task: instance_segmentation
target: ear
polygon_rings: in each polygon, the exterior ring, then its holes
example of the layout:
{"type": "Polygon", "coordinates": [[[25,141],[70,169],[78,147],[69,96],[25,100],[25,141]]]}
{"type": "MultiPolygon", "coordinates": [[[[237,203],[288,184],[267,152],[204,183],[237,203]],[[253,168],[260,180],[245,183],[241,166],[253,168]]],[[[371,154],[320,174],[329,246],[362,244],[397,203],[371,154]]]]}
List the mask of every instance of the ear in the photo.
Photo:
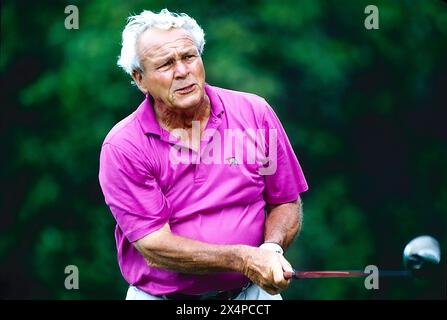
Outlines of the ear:
{"type": "Polygon", "coordinates": [[[141,91],[145,94],[147,93],[147,89],[145,87],[143,83],[143,78],[142,71],[138,70],[134,70],[132,73],[132,77],[135,83],[141,91]]]}

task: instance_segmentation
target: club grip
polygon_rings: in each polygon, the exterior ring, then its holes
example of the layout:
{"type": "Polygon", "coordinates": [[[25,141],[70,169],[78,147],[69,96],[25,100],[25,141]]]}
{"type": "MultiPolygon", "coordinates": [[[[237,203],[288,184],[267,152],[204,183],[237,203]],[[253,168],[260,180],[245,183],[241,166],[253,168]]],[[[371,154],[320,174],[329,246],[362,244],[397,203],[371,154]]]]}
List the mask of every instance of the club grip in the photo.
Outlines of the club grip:
{"type": "Polygon", "coordinates": [[[287,280],[294,278],[296,278],[296,272],[294,268],[293,271],[294,272],[286,271],[284,273],[284,278],[287,280]]]}

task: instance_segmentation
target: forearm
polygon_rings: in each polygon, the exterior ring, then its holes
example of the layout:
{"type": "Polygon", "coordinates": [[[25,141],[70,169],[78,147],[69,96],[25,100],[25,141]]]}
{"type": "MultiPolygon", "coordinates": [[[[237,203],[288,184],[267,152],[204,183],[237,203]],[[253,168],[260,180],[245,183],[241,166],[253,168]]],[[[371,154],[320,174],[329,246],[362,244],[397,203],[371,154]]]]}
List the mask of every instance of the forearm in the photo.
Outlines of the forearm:
{"type": "Polygon", "coordinates": [[[284,278],[284,271],[288,269],[292,272],[290,266],[283,256],[271,251],[245,245],[216,245],[201,242],[175,235],[171,231],[167,223],[164,227],[133,243],[135,247],[140,251],[150,266],[171,270],[182,273],[197,274],[201,274],[226,271],[238,272],[246,276],[252,281],[271,294],[276,294],[287,287],[289,281],[284,278]]]}
{"type": "Polygon", "coordinates": [[[218,245],[210,244],[182,237],[174,234],[167,228],[157,232],[136,242],[135,245],[143,255],[150,266],[168,269],[183,273],[192,273],[199,274],[223,271],[232,271],[241,272],[243,269],[244,261],[243,257],[248,253],[251,247],[240,245],[218,245]]]}
{"type": "Polygon", "coordinates": [[[296,202],[288,203],[277,205],[269,205],[267,208],[267,214],[265,228],[264,238],[266,242],[277,242],[285,249],[290,245],[295,237],[300,231],[302,223],[302,205],[300,197],[296,202]]]}

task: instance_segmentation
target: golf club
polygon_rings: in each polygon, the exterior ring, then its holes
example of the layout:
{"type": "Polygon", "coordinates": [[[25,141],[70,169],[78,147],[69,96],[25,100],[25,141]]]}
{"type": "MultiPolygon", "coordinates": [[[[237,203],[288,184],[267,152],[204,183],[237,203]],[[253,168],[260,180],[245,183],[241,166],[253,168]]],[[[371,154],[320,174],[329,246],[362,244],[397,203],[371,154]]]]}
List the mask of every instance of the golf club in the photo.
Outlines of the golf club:
{"type": "MultiPolygon", "coordinates": [[[[421,269],[426,263],[439,264],[441,259],[439,242],[431,236],[425,236],[420,236],[410,241],[405,247],[403,253],[403,264],[406,269],[402,270],[395,270],[379,271],[379,276],[384,277],[391,277],[395,276],[400,277],[409,277],[413,275],[413,271],[421,269]]],[[[350,271],[346,270],[328,271],[298,271],[294,270],[293,278],[297,279],[310,278],[323,278],[346,277],[365,277],[369,275],[362,270],[356,270],[350,271]]]]}

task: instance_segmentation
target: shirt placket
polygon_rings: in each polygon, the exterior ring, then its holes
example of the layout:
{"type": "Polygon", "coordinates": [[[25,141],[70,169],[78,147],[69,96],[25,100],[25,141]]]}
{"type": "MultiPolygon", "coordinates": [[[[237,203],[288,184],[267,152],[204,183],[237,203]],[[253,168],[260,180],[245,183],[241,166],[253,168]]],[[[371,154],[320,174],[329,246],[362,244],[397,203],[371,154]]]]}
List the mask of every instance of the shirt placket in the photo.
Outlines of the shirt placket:
{"type": "MultiPolygon", "coordinates": [[[[204,151],[209,143],[211,139],[215,134],[211,136],[208,136],[204,139],[200,141],[200,145],[197,164],[196,162],[195,166],[194,183],[200,184],[205,182],[212,170],[210,170],[212,165],[207,163],[206,164],[202,162],[202,155],[204,151]]],[[[206,127],[207,130],[213,130],[217,131],[217,130],[222,122],[221,118],[222,114],[218,115],[219,116],[212,115],[209,120],[206,127]]]]}

